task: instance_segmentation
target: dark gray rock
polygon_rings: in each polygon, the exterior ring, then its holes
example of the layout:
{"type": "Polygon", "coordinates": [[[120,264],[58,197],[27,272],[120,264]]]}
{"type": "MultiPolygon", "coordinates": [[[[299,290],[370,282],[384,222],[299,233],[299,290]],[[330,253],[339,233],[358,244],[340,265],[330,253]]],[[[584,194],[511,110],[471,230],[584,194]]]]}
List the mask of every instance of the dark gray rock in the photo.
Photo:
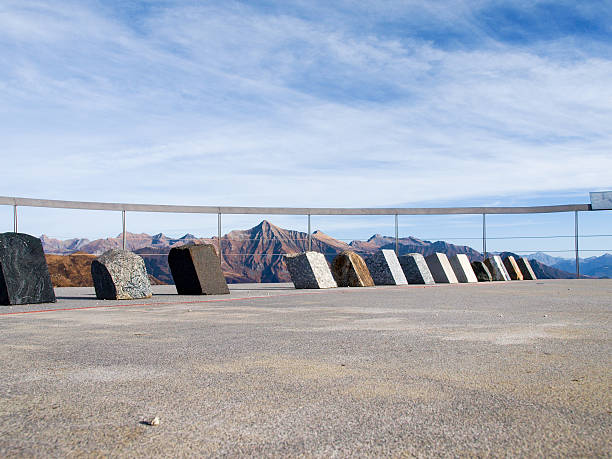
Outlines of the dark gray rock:
{"type": "Polygon", "coordinates": [[[339,287],[367,287],[374,286],[374,283],[366,264],[362,257],[353,251],[344,251],[336,256],[332,263],[332,274],[339,287]]]}
{"type": "Polygon", "coordinates": [[[1,233],[0,238],[0,305],[13,305],[57,302],[54,292],[48,268],[40,239],[24,233],[1,233]]]}
{"type": "Polygon", "coordinates": [[[185,295],[207,295],[230,294],[229,289],[221,268],[220,259],[217,254],[215,246],[211,244],[187,244],[171,249],[168,256],[168,262],[176,287],[178,293],[185,295]]]}
{"type": "Polygon", "coordinates": [[[422,254],[418,253],[411,253],[398,257],[400,265],[409,284],[425,284],[427,285],[436,284],[433,277],[422,254]]]}
{"type": "Polygon", "coordinates": [[[365,261],[375,285],[404,285],[408,283],[402,269],[394,250],[383,249],[369,256],[365,261]]]}
{"type": "Polygon", "coordinates": [[[150,282],[145,267],[144,260],[139,256],[131,252],[117,249],[113,249],[106,252],[93,261],[91,267],[91,272],[97,298],[102,299],[114,300],[121,299],[138,299],[152,297],[152,292],[150,282]]]}
{"type": "Polygon", "coordinates": [[[488,258],[484,262],[488,269],[491,275],[493,281],[509,281],[510,278],[499,255],[495,255],[488,258]]]}
{"type": "Polygon", "coordinates": [[[445,253],[435,253],[426,257],[425,259],[432,275],[436,283],[458,283],[457,278],[445,253]]]}
{"type": "Polygon", "coordinates": [[[320,253],[310,251],[302,253],[285,255],[285,261],[292,281],[296,289],[313,289],[336,288],[337,284],[333,277],[324,255],[320,253]]]}
{"type": "Polygon", "coordinates": [[[529,261],[523,257],[519,257],[516,261],[519,268],[523,276],[523,280],[537,280],[537,277],[534,272],[529,261]]]}
{"type": "Polygon", "coordinates": [[[488,268],[483,262],[479,261],[473,261],[471,265],[476,276],[479,282],[490,282],[493,280],[488,268]]]}
{"type": "Polygon", "coordinates": [[[461,283],[474,283],[479,282],[472,268],[468,258],[466,254],[455,254],[450,257],[449,261],[457,279],[461,283]]]}
{"type": "Polygon", "coordinates": [[[518,266],[514,257],[512,256],[508,256],[503,259],[504,266],[506,270],[509,275],[511,280],[523,280],[523,276],[518,266]]]}

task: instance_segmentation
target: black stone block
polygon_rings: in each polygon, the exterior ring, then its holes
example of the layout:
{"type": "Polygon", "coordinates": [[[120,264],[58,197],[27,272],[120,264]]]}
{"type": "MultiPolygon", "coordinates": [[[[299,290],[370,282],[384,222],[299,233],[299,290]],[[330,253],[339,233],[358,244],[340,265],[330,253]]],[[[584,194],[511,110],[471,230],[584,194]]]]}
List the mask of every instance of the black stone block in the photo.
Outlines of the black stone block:
{"type": "Polygon", "coordinates": [[[56,302],[55,296],[48,268],[40,239],[23,233],[1,233],[0,238],[0,305],[12,305],[56,302]]]}
{"type": "Polygon", "coordinates": [[[221,269],[220,260],[214,246],[210,244],[188,244],[170,249],[168,257],[168,262],[176,287],[178,293],[186,295],[206,295],[229,294],[229,290],[221,269]]]}

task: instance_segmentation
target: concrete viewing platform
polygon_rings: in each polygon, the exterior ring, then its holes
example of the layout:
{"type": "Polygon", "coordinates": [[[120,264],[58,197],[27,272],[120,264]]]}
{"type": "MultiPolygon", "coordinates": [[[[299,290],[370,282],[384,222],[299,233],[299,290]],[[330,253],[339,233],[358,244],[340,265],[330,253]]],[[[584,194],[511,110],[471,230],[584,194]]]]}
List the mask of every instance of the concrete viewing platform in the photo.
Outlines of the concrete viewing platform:
{"type": "Polygon", "coordinates": [[[95,456],[392,456],[612,456],[612,280],[581,279],[297,290],[290,284],[230,284],[230,296],[178,296],[173,286],[153,286],[154,297],[143,300],[97,301],[93,288],[56,288],[57,303],[0,307],[0,457],[95,456]],[[146,425],[157,415],[159,426],[146,425]]]}

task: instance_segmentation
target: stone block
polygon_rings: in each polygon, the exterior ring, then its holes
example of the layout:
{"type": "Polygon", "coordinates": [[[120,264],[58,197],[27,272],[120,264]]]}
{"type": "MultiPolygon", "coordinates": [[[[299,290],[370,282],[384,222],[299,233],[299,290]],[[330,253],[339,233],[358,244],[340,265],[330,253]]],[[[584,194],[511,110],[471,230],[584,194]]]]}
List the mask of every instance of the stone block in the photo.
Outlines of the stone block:
{"type": "Polygon", "coordinates": [[[185,295],[211,295],[230,294],[229,289],[221,268],[220,258],[217,253],[215,246],[211,244],[195,244],[191,243],[177,247],[173,247],[168,254],[168,262],[171,272],[178,294],[185,295]]]}
{"type": "Polygon", "coordinates": [[[310,251],[302,253],[285,255],[285,261],[292,281],[296,289],[316,289],[333,288],[338,287],[333,277],[324,255],[320,253],[310,251]]]}
{"type": "Polygon", "coordinates": [[[469,260],[466,254],[458,254],[452,255],[449,259],[449,261],[457,279],[461,283],[474,283],[479,282],[473,270],[469,260]]]}
{"type": "Polygon", "coordinates": [[[422,254],[418,253],[411,253],[398,257],[401,267],[409,284],[425,284],[430,285],[436,283],[422,254]]]}
{"type": "Polygon", "coordinates": [[[365,287],[374,286],[374,282],[366,264],[362,257],[353,251],[344,251],[336,256],[332,263],[332,274],[339,287],[365,287]]]}
{"type": "Polygon", "coordinates": [[[490,272],[485,263],[480,261],[473,261],[471,265],[476,276],[479,282],[489,282],[493,280],[490,272]]]}
{"type": "Polygon", "coordinates": [[[503,259],[504,266],[511,280],[523,280],[523,276],[518,266],[514,257],[512,256],[508,256],[503,259]]]}
{"type": "Polygon", "coordinates": [[[365,261],[375,285],[404,285],[408,283],[402,269],[394,250],[383,249],[367,257],[365,261]]]}
{"type": "Polygon", "coordinates": [[[509,281],[510,278],[505,268],[500,256],[496,255],[486,259],[484,263],[487,267],[491,275],[493,281],[509,281]]]}
{"type": "Polygon", "coordinates": [[[425,259],[432,275],[436,283],[458,283],[457,278],[445,253],[435,253],[425,257],[425,259]]]}
{"type": "Polygon", "coordinates": [[[111,249],[92,261],[91,272],[97,299],[120,300],[148,298],[152,296],[152,290],[143,259],[139,256],[131,252],[117,249],[111,249]]]}
{"type": "Polygon", "coordinates": [[[527,258],[521,257],[516,260],[516,261],[519,268],[523,276],[523,280],[538,280],[527,258]]]}
{"type": "Polygon", "coordinates": [[[40,239],[26,233],[0,233],[0,305],[14,305],[56,302],[56,299],[40,239]]]}

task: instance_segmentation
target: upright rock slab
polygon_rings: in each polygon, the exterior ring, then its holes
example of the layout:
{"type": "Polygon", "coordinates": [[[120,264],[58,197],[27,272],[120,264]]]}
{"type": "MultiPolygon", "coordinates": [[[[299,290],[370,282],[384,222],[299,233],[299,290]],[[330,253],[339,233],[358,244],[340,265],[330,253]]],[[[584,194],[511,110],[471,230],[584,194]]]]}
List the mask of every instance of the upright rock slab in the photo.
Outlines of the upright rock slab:
{"type": "Polygon", "coordinates": [[[148,298],[152,296],[152,290],[143,259],[139,256],[131,252],[117,249],[111,249],[92,261],[91,272],[94,284],[97,299],[122,300],[148,298]]]}
{"type": "Polygon", "coordinates": [[[366,264],[369,270],[375,285],[404,285],[408,283],[402,269],[394,250],[383,249],[373,254],[366,258],[366,264]]]}
{"type": "Polygon", "coordinates": [[[425,259],[433,277],[436,283],[458,283],[457,278],[445,253],[435,253],[426,257],[425,259]]]}
{"type": "Polygon", "coordinates": [[[0,305],[14,305],[56,302],[56,299],[40,239],[24,233],[1,233],[0,238],[0,305]]]}
{"type": "Polygon", "coordinates": [[[450,257],[449,261],[459,283],[474,283],[479,282],[473,270],[469,260],[466,254],[457,254],[450,257]]]}
{"type": "Polygon", "coordinates": [[[509,281],[510,279],[508,273],[507,273],[500,256],[496,255],[486,259],[484,263],[487,267],[491,275],[493,281],[509,281]]]}
{"type": "Polygon", "coordinates": [[[398,257],[400,265],[409,284],[425,284],[427,285],[436,284],[433,277],[422,254],[418,253],[411,253],[409,254],[398,257]]]}
{"type": "Polygon", "coordinates": [[[374,282],[363,258],[353,251],[344,251],[336,256],[332,263],[332,274],[339,287],[365,287],[374,286],[374,282]]]}
{"type": "Polygon", "coordinates": [[[514,257],[512,256],[508,256],[503,259],[504,266],[506,270],[509,275],[511,280],[523,280],[523,276],[518,266],[514,257]]]}
{"type": "Polygon", "coordinates": [[[334,288],[338,286],[332,275],[324,255],[320,253],[310,251],[302,253],[285,255],[285,261],[292,281],[296,289],[315,289],[334,288]]]}
{"type": "Polygon", "coordinates": [[[538,280],[527,258],[521,257],[516,260],[516,261],[519,268],[523,276],[523,280],[538,280]]]}
{"type": "Polygon", "coordinates": [[[479,282],[490,282],[493,280],[490,272],[484,262],[478,261],[473,261],[471,265],[476,276],[479,282]]]}
{"type": "Polygon", "coordinates": [[[172,276],[178,293],[182,295],[209,295],[230,294],[229,289],[221,268],[221,264],[215,246],[211,244],[195,244],[191,243],[176,247],[171,249],[168,256],[168,261],[172,276]]]}

